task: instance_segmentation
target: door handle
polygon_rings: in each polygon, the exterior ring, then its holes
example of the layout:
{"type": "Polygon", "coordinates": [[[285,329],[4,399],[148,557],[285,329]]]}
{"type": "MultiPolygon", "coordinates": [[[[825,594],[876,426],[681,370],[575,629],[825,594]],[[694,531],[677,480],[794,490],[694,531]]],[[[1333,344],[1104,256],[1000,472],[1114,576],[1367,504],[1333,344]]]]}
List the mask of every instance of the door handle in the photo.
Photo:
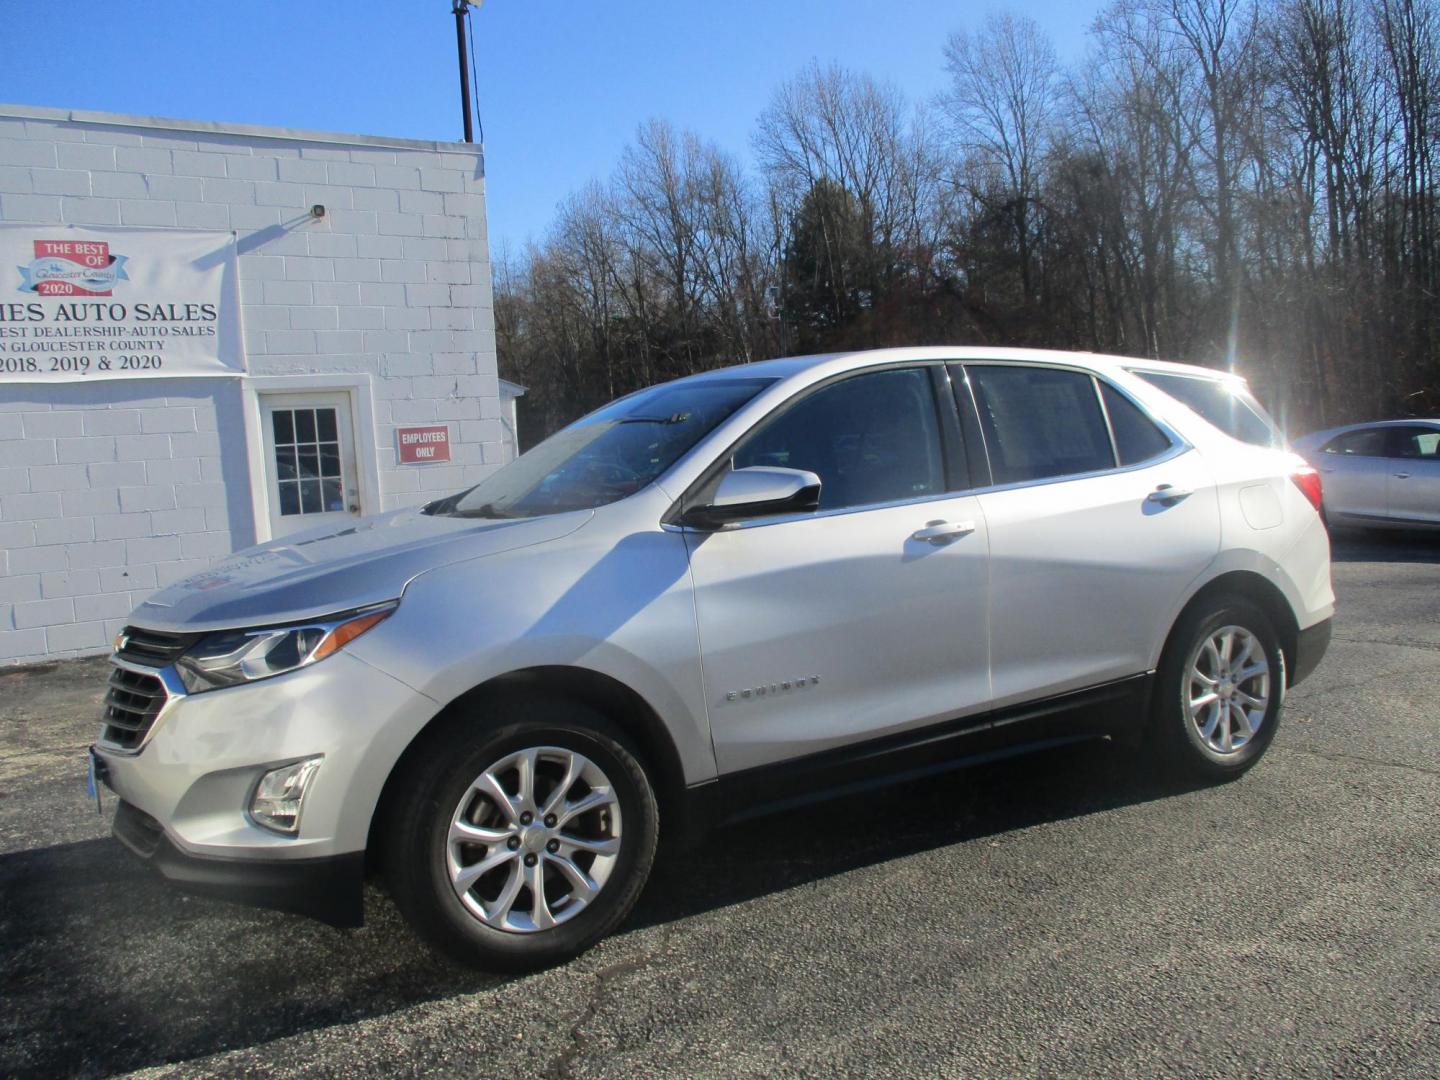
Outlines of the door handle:
{"type": "Polygon", "coordinates": [[[938,520],[927,523],[925,527],[918,530],[911,535],[913,540],[939,544],[945,543],[976,530],[974,521],[950,522],[938,520]]]}
{"type": "Polygon", "coordinates": [[[1189,497],[1193,492],[1188,489],[1178,488],[1168,484],[1162,484],[1146,496],[1146,501],[1163,505],[1169,505],[1189,497]]]}
{"type": "Polygon", "coordinates": [[[1337,470],[1333,467],[1325,467],[1320,470],[1323,473],[1333,473],[1337,470]]]}
{"type": "Polygon", "coordinates": [[[1410,478],[1411,474],[1407,472],[1400,472],[1393,475],[1399,479],[1406,479],[1410,478]]]}

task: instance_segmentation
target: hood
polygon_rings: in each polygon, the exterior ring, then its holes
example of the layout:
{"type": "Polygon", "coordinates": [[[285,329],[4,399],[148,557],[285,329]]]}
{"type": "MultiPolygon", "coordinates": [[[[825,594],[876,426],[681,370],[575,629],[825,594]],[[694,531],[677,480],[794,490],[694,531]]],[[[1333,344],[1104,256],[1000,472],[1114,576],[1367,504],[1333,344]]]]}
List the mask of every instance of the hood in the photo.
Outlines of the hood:
{"type": "Polygon", "coordinates": [[[185,633],[302,621],[398,598],[413,577],[441,566],[558,539],[578,529],[594,515],[591,510],[534,518],[503,520],[433,516],[409,509],[363,519],[356,523],[315,529],[237,552],[200,573],[162,589],[135,609],[129,620],[135,625],[162,631],[185,633]]]}

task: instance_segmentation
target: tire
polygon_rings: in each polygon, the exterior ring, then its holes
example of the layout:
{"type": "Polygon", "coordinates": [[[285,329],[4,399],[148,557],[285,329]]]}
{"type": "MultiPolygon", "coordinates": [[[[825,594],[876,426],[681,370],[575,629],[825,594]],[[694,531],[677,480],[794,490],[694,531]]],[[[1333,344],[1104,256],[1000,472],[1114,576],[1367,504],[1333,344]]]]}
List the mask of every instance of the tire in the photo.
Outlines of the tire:
{"type": "Polygon", "coordinates": [[[658,839],[659,814],[652,786],[635,750],[601,714],[576,702],[531,702],[516,710],[526,718],[479,730],[451,726],[450,737],[432,741],[401,777],[384,843],[384,872],[394,900],[411,925],[443,955],[471,966],[507,971],[533,970],[573,958],[613,930],[631,911],[650,873],[658,839]]]}
{"type": "Polygon", "coordinates": [[[1274,625],[1260,607],[1240,596],[1217,596],[1185,613],[1175,628],[1162,657],[1152,703],[1150,740],[1153,756],[1173,774],[1190,780],[1223,781],[1241,776],[1263,756],[1278,730],[1286,682],[1285,660],[1274,625]],[[1224,656],[1228,637],[1230,656],[1224,656]]]}

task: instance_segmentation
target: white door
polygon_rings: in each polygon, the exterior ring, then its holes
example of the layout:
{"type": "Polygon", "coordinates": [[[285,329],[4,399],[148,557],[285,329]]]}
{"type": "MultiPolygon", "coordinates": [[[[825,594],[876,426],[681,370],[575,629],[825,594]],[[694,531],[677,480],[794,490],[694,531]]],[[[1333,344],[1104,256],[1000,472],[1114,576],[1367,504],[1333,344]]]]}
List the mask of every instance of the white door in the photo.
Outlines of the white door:
{"type": "Polygon", "coordinates": [[[810,470],[823,481],[819,512],[749,522],[714,533],[687,533],[714,747],[719,770],[728,773],[983,710],[989,701],[986,630],[986,531],[975,497],[958,493],[954,467],[947,471],[930,373],[924,367],[859,374],[815,392],[759,428],[734,452],[734,467],[769,465],[810,470]],[[932,541],[914,535],[943,521],[955,528],[932,541]]]}
{"type": "Polygon", "coordinates": [[[1213,480],[1196,451],[1184,452],[1129,399],[1083,372],[1035,367],[966,365],[998,489],[978,496],[991,537],[991,665],[995,707],[1091,687],[1148,671],[1155,643],[1164,638],[1178,598],[1218,552],[1220,537],[1218,502],[1213,480]]]}
{"type": "Polygon", "coordinates": [[[267,394],[260,395],[261,426],[263,434],[271,536],[276,538],[316,526],[352,520],[361,514],[352,412],[348,393],[338,392],[267,394]]]}

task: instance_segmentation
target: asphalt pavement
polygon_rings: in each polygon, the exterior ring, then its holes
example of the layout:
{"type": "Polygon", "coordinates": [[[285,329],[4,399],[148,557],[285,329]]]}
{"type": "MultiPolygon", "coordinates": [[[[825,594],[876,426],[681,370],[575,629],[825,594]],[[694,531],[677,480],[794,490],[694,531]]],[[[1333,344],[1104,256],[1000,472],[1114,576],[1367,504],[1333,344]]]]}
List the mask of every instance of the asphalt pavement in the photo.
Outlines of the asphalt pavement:
{"type": "Polygon", "coordinates": [[[449,1076],[1217,1075],[1436,1076],[1440,1070],[1440,538],[1363,538],[1337,543],[1335,640],[1319,671],[1293,692],[1267,760],[1239,782],[1185,790],[1161,782],[1103,743],[1002,763],[734,826],[661,863],[628,925],[575,963],[521,978],[466,971],[428,953],[377,889],[368,894],[366,928],[342,932],[301,918],[182,896],[127,856],[84,796],[84,747],[95,737],[106,662],[74,661],[0,674],[0,1076],[443,1074],[449,1076]]]}

